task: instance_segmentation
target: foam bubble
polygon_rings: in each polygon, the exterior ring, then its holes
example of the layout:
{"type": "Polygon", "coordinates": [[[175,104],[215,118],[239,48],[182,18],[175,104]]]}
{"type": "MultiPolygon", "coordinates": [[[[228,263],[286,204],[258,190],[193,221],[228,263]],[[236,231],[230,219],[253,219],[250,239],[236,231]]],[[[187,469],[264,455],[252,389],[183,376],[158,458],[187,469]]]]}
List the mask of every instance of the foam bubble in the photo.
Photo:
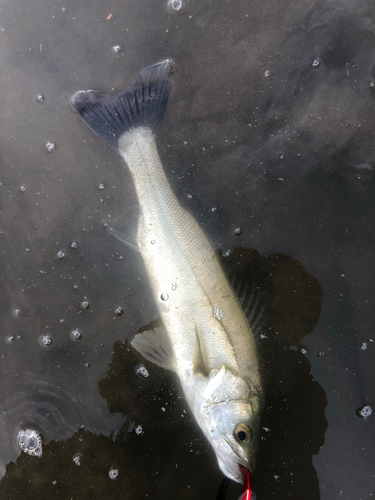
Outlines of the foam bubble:
{"type": "Polygon", "coordinates": [[[42,440],[39,434],[35,430],[29,429],[24,430],[19,430],[17,436],[17,445],[20,450],[21,451],[31,456],[40,457],[42,456],[42,440]]]}
{"type": "Polygon", "coordinates": [[[181,0],[169,0],[169,6],[171,10],[176,11],[181,11],[183,8],[183,1],[181,0]]]}
{"type": "Polygon", "coordinates": [[[48,346],[52,345],[53,341],[51,335],[47,334],[40,336],[39,341],[40,345],[44,346],[48,346]]]}
{"type": "Polygon", "coordinates": [[[119,472],[117,471],[119,470],[111,467],[108,474],[110,479],[113,480],[115,480],[118,476],[119,472]]]}
{"type": "Polygon", "coordinates": [[[88,309],[90,306],[90,304],[86,299],[82,301],[81,300],[80,305],[81,309],[88,309]]]}
{"type": "Polygon", "coordinates": [[[123,308],[119,306],[119,307],[116,308],[115,311],[116,316],[122,316],[124,314],[124,310],[123,308]]]}
{"type": "Polygon", "coordinates": [[[138,364],[135,368],[135,373],[139,376],[144,377],[142,378],[147,378],[149,375],[149,373],[145,366],[142,364],[138,364]]]}
{"type": "Polygon", "coordinates": [[[75,465],[80,466],[81,464],[81,462],[82,454],[77,452],[75,455],[73,455],[72,459],[75,464],[75,465]]]}
{"type": "Polygon", "coordinates": [[[81,331],[77,328],[70,332],[70,335],[73,340],[78,341],[82,339],[83,337],[81,331]]]}

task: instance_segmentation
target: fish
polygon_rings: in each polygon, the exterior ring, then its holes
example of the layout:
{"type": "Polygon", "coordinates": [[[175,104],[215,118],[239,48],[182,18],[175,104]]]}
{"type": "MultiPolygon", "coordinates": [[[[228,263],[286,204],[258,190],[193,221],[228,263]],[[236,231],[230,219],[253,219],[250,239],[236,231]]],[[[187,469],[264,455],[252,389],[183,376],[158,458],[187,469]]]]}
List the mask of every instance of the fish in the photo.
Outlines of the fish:
{"type": "MultiPolygon", "coordinates": [[[[219,467],[225,476],[248,487],[249,479],[243,471],[253,472],[259,437],[259,426],[263,392],[254,327],[250,323],[232,286],[220,263],[220,257],[198,223],[190,212],[182,207],[172,189],[160,159],[156,142],[156,134],[163,120],[170,92],[175,62],[167,59],[145,69],[120,92],[112,94],[94,90],[78,91],[71,99],[72,107],[92,130],[121,156],[130,170],[139,203],[128,214],[109,220],[109,229],[116,238],[140,252],[144,262],[150,286],[160,317],[160,325],[136,334],[131,343],[148,361],[176,373],[186,400],[198,424],[215,452],[219,467]]],[[[254,300],[250,298],[248,302],[253,310],[254,300]]]]}

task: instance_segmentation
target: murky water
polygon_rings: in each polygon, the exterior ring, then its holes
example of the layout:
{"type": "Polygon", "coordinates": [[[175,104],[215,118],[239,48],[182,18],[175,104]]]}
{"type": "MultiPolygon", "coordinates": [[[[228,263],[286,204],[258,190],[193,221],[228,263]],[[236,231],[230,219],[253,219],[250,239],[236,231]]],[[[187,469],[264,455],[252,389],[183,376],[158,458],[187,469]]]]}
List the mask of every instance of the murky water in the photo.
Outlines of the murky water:
{"type": "MultiPolygon", "coordinates": [[[[260,353],[268,389],[254,487],[258,499],[371,498],[374,494],[374,414],[365,419],[355,412],[365,405],[375,406],[374,251],[375,187],[375,17],[371,1],[275,2],[184,1],[168,4],[168,0],[77,1],[1,1],[0,165],[1,241],[0,499],[92,498],[215,499],[222,479],[213,453],[192,418],[173,375],[147,363],[125,343],[141,327],[157,318],[140,255],[108,234],[101,221],[129,210],[137,202],[130,176],[119,156],[98,139],[69,108],[70,96],[79,89],[119,90],[146,66],[168,57],[176,62],[171,95],[158,142],[162,160],[180,202],[191,210],[224,255],[239,246],[241,258],[223,261],[251,277],[269,298],[260,353]],[[143,363],[149,376],[136,371],[143,363]]],[[[226,499],[236,500],[242,488],[230,484],[226,499]]]]}

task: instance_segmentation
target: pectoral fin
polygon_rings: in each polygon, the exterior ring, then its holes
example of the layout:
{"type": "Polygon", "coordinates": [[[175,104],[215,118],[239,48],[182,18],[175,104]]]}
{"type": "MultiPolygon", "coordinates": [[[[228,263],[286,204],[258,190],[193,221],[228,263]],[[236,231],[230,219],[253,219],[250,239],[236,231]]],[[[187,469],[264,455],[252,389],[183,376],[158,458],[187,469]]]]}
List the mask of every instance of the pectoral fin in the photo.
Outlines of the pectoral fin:
{"type": "Polygon", "coordinates": [[[195,373],[199,373],[206,377],[208,374],[207,368],[205,365],[202,352],[199,331],[197,324],[195,322],[195,328],[196,340],[195,347],[193,364],[195,373]]]}
{"type": "Polygon", "coordinates": [[[130,344],[143,355],[145,359],[163,368],[175,371],[175,368],[173,349],[167,334],[163,328],[157,326],[151,330],[147,330],[137,334],[130,344]]]}

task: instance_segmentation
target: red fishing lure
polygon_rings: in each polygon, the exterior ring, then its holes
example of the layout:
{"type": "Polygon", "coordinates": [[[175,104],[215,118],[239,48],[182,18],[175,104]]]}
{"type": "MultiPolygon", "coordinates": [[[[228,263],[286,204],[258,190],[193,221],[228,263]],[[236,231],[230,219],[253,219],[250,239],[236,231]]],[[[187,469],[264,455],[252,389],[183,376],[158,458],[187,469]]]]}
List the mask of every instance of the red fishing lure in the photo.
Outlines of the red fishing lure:
{"type": "Polygon", "coordinates": [[[249,469],[244,466],[240,465],[241,472],[243,473],[244,479],[244,488],[241,498],[240,496],[240,500],[251,500],[252,496],[251,479],[251,475],[249,469]]]}

